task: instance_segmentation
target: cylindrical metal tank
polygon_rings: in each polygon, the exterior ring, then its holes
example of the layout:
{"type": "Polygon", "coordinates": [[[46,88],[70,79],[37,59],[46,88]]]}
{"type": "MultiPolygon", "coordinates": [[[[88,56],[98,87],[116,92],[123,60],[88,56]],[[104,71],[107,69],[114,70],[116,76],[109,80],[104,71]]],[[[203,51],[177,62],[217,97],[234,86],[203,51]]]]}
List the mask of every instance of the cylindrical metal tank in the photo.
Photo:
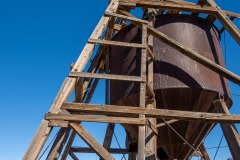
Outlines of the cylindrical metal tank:
{"type": "MultiPolygon", "coordinates": [[[[157,108],[175,110],[203,112],[214,112],[213,100],[219,99],[219,94],[223,94],[229,108],[233,104],[230,95],[229,86],[227,80],[209,69],[184,55],[154,37],[153,50],[157,62],[154,67],[154,91],[156,96],[157,108]]],[[[169,15],[156,16],[155,28],[184,45],[188,47],[216,63],[224,66],[223,58],[219,40],[219,33],[216,27],[209,23],[205,20],[200,18],[194,18],[189,15],[169,15]]],[[[141,49],[114,46],[110,46],[110,69],[112,74],[127,75],[132,75],[139,76],[140,74],[141,49]]],[[[158,157],[164,159],[185,159],[189,157],[193,151],[172,129],[167,126],[158,128],[159,132],[157,139],[158,149],[158,157]]],[[[122,81],[111,81],[110,88],[111,95],[110,98],[111,104],[125,105],[130,106],[138,106],[139,100],[139,83],[126,82],[122,81]]],[[[195,148],[197,148],[213,126],[212,124],[193,121],[181,121],[170,124],[177,132],[195,148]]],[[[116,34],[113,40],[126,42],[141,43],[141,29],[130,25],[125,28],[116,34]]],[[[128,135],[129,142],[133,142],[136,138],[137,126],[124,125],[128,135]]],[[[158,120],[159,124],[163,120],[158,120]]]]}

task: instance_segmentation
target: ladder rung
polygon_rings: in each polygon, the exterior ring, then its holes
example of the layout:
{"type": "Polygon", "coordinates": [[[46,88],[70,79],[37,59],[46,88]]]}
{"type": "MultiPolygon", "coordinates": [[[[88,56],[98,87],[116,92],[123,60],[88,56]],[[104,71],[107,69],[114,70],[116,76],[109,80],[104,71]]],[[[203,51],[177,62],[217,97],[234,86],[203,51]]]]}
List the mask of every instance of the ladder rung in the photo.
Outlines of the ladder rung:
{"type": "Polygon", "coordinates": [[[69,77],[74,77],[91,78],[103,79],[116,80],[128,81],[139,82],[143,82],[145,83],[146,81],[144,77],[136,76],[128,76],[122,75],[106,74],[92,73],[76,72],[70,72],[69,75],[69,77]]]}
{"type": "Polygon", "coordinates": [[[121,46],[126,47],[141,48],[145,49],[149,46],[143,44],[135,43],[120,42],[118,41],[102,40],[96,39],[89,39],[88,42],[91,43],[96,43],[108,45],[121,46]]]}

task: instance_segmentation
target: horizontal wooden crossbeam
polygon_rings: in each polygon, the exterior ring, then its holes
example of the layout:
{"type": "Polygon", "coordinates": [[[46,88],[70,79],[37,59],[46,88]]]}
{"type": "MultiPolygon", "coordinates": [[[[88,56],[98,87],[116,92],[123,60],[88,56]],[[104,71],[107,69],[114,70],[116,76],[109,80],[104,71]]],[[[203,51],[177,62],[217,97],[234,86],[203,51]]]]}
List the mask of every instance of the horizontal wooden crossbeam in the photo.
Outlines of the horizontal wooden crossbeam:
{"type": "MultiPolygon", "coordinates": [[[[70,150],[70,152],[74,152],[89,153],[95,153],[95,152],[92,148],[80,147],[71,147],[70,150]]],[[[112,154],[128,154],[129,152],[125,149],[111,148],[107,150],[109,151],[108,152],[112,154]]]]}
{"type": "Polygon", "coordinates": [[[137,118],[131,118],[121,117],[117,117],[99,116],[84,115],[70,114],[58,114],[48,113],[45,115],[45,119],[48,120],[60,120],[64,121],[85,122],[94,122],[111,123],[129,124],[144,125],[146,124],[146,120],[137,118]]]}
{"type": "Polygon", "coordinates": [[[96,39],[89,39],[88,42],[91,43],[96,43],[108,45],[120,46],[125,47],[140,48],[147,48],[148,46],[143,44],[135,43],[120,42],[118,41],[102,40],[96,39]]]}
{"type": "MultiPolygon", "coordinates": [[[[77,112],[81,112],[87,114],[99,114],[108,115],[130,117],[138,117],[139,114],[144,115],[147,117],[157,118],[160,119],[164,118],[165,119],[176,119],[188,121],[199,121],[211,123],[240,123],[240,115],[231,115],[216,113],[195,112],[191,111],[168,110],[164,109],[139,108],[139,107],[120,106],[112,105],[95,105],[91,104],[75,103],[64,103],[61,108],[63,109],[67,109],[68,111],[77,112]]],[[[113,118],[112,122],[115,123],[114,120],[113,118]]],[[[122,119],[126,119],[128,118],[124,118],[122,119]]]]}
{"type": "MultiPolygon", "coordinates": [[[[210,6],[204,6],[192,4],[182,4],[174,3],[163,1],[157,1],[151,2],[153,1],[134,0],[120,0],[120,5],[128,5],[128,7],[131,3],[134,6],[142,7],[157,8],[165,10],[173,10],[182,11],[186,11],[194,13],[202,13],[211,14],[215,14],[219,11],[215,8],[210,6]]],[[[237,18],[240,18],[240,14],[235,13],[226,11],[223,11],[226,15],[237,18]]]]}
{"type": "Polygon", "coordinates": [[[137,18],[130,17],[118,14],[114,13],[105,12],[105,15],[108,16],[118,17],[123,19],[137,22],[148,24],[148,21],[139,19],[137,18]]]}
{"type": "Polygon", "coordinates": [[[128,81],[139,82],[145,82],[145,79],[143,77],[137,76],[128,76],[122,75],[106,74],[92,73],[76,72],[70,72],[69,75],[69,77],[74,77],[91,78],[103,79],[116,80],[128,81]]]}

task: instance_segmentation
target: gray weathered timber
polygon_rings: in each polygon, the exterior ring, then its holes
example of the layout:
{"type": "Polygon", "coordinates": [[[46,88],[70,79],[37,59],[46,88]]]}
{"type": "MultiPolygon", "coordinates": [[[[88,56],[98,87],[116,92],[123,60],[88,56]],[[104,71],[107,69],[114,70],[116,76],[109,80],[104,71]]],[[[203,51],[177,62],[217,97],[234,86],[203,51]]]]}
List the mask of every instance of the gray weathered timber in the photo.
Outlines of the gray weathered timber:
{"type": "Polygon", "coordinates": [[[76,72],[70,72],[69,75],[71,77],[80,77],[95,78],[102,79],[117,80],[127,81],[140,82],[145,82],[145,79],[143,77],[135,76],[118,75],[109,74],[93,73],[92,73],[76,72]]]}
{"type": "MultiPolygon", "coordinates": [[[[138,160],[145,160],[145,133],[146,127],[144,126],[139,126],[138,131],[138,160]]],[[[147,54],[147,50],[146,48],[142,48],[141,53],[141,69],[140,76],[146,80],[146,72],[147,54]]],[[[141,83],[140,86],[140,90],[139,107],[141,108],[145,108],[146,106],[146,83],[141,83]]],[[[147,45],[147,30],[146,25],[142,24],[142,43],[143,45],[147,45]]],[[[145,115],[140,114],[139,117],[141,120],[145,120],[145,115]]]]}
{"type": "Polygon", "coordinates": [[[146,124],[146,120],[144,119],[134,118],[116,117],[98,116],[81,115],[73,114],[58,114],[48,113],[45,115],[45,119],[48,120],[60,120],[69,121],[82,122],[80,121],[87,122],[95,122],[112,123],[129,124],[144,125],[146,124]]]}
{"type": "Polygon", "coordinates": [[[234,24],[228,17],[224,11],[222,11],[218,5],[212,0],[207,0],[207,3],[214,8],[216,8],[217,12],[216,16],[217,16],[218,19],[222,24],[225,28],[237,42],[240,46],[240,32],[239,30],[234,24]]]}
{"type": "Polygon", "coordinates": [[[136,43],[132,43],[122,42],[117,41],[105,40],[93,39],[89,39],[88,42],[91,43],[96,43],[108,45],[120,46],[125,47],[140,48],[147,48],[147,45],[140,44],[136,43]]]}
{"type": "MultiPolygon", "coordinates": [[[[87,153],[95,153],[95,152],[92,148],[78,147],[72,147],[70,150],[70,152],[74,152],[87,153]]],[[[109,153],[116,154],[126,154],[131,153],[129,152],[125,149],[113,148],[109,148],[108,151],[109,153]]]]}
{"type": "Polygon", "coordinates": [[[105,115],[120,116],[124,115],[126,117],[138,117],[139,114],[145,115],[147,117],[154,117],[160,119],[164,118],[165,119],[173,119],[189,121],[193,120],[205,122],[210,123],[224,123],[222,122],[228,123],[226,122],[233,123],[240,123],[240,115],[236,114],[232,114],[228,115],[229,114],[215,113],[198,112],[188,111],[171,110],[161,109],[153,109],[134,107],[127,106],[105,105],[82,104],[80,103],[64,103],[62,107],[63,108],[68,110],[77,112],[81,111],[82,113],[93,114],[100,114],[105,115]]]}

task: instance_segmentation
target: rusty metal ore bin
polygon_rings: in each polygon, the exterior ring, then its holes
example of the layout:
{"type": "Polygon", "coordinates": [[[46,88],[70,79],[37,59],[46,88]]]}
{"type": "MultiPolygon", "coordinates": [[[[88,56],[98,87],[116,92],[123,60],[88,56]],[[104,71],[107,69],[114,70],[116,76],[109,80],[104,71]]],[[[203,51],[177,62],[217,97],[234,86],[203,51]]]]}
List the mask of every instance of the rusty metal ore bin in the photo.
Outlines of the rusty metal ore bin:
{"type": "MultiPolygon", "coordinates": [[[[227,80],[202,65],[180,53],[166,44],[155,38],[154,37],[153,51],[157,61],[154,70],[154,91],[156,96],[157,108],[175,110],[207,112],[214,112],[213,101],[219,98],[219,94],[223,94],[229,108],[233,104],[230,95],[229,86],[227,80]]],[[[172,38],[218,64],[224,66],[223,58],[219,40],[219,33],[215,26],[212,25],[205,20],[200,18],[194,18],[188,15],[163,15],[156,18],[155,28],[172,38]]],[[[172,129],[167,126],[159,127],[159,134],[157,138],[158,150],[158,156],[162,159],[184,159],[189,158],[193,151],[172,129]]],[[[112,74],[129,75],[134,75],[136,76],[140,74],[140,49],[114,46],[110,46],[110,69],[112,74]]],[[[138,106],[139,96],[139,84],[135,83],[119,81],[111,81],[110,87],[111,97],[111,104],[125,105],[130,106],[138,106]]],[[[212,124],[193,121],[179,121],[170,125],[196,149],[205,137],[213,127],[212,124]]],[[[141,43],[141,30],[133,25],[130,25],[117,33],[112,40],[136,43],[141,43]]],[[[137,139],[137,127],[132,125],[124,125],[130,145],[137,139]]],[[[159,124],[163,120],[158,120],[159,124]]]]}

